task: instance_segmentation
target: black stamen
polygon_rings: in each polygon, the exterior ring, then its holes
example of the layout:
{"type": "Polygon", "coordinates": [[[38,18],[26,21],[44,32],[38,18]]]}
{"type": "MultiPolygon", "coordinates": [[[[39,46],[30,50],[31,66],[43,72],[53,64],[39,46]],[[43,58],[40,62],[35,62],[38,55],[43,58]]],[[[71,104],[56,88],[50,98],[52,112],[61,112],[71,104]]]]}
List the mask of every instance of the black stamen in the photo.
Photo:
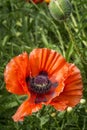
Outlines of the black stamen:
{"type": "Polygon", "coordinates": [[[30,77],[28,75],[26,78],[26,82],[28,83],[30,79],[30,77]]]}
{"type": "Polygon", "coordinates": [[[48,73],[46,71],[42,71],[38,74],[41,75],[48,76],[48,73]]]}

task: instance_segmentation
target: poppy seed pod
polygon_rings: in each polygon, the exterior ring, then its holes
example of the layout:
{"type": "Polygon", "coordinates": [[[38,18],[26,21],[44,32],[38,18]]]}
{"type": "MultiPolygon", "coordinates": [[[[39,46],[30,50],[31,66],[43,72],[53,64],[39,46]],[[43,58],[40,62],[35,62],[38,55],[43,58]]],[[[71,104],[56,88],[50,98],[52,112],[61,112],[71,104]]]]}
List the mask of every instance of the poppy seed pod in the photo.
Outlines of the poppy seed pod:
{"type": "Polygon", "coordinates": [[[49,4],[49,9],[51,14],[55,20],[63,20],[67,18],[68,18],[68,17],[70,14],[72,10],[72,6],[70,2],[67,0],[51,0],[49,4]]]}

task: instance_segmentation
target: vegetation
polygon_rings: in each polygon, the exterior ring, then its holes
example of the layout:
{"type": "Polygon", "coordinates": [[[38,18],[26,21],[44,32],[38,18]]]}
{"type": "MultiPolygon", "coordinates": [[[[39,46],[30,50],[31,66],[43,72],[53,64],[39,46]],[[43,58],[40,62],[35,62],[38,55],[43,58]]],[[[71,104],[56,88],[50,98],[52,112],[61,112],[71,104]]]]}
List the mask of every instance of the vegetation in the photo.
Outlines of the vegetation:
{"type": "Polygon", "coordinates": [[[43,109],[36,113],[32,115],[25,118],[24,122],[20,122],[16,123],[12,120],[11,116],[14,114],[18,107],[26,97],[22,96],[17,96],[13,94],[8,93],[5,87],[4,78],[3,74],[6,65],[9,61],[13,57],[25,51],[29,53],[31,51],[35,48],[39,47],[41,48],[45,47],[46,48],[50,48],[55,50],[62,54],[66,59],[69,62],[76,64],[81,71],[83,82],[84,89],[83,90],[83,97],[86,102],[87,96],[87,0],[69,0],[72,4],[73,8],[72,13],[69,18],[63,21],[58,21],[54,19],[53,18],[50,14],[48,7],[48,5],[44,2],[36,5],[32,3],[29,3],[23,0],[0,0],[0,130],[87,130],[87,103],[83,101],[74,108],[72,110],[68,110],[61,112],[56,111],[56,110],[49,106],[43,106],[43,109]]]}

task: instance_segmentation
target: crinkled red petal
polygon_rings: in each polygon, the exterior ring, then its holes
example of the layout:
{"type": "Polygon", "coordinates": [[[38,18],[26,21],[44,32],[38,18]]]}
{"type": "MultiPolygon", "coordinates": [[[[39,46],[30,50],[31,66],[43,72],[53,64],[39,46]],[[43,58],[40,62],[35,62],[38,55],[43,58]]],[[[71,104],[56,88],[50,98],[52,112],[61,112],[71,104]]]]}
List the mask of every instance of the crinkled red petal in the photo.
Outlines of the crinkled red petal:
{"type": "MultiPolygon", "coordinates": [[[[65,86],[63,91],[60,95],[53,99],[51,103],[49,103],[55,107],[56,107],[56,105],[61,103],[61,102],[65,104],[65,108],[69,106],[73,107],[78,104],[80,100],[82,97],[82,87],[83,89],[82,79],[79,69],[73,64],[69,64],[69,69],[68,76],[65,81],[64,84],[65,82],[65,86]]],[[[59,110],[64,108],[64,104],[63,107],[61,104],[59,110]]]]}
{"type": "Polygon", "coordinates": [[[29,100],[30,99],[27,100],[21,104],[21,105],[16,112],[12,117],[15,122],[19,121],[23,121],[25,116],[31,115],[33,113],[31,112],[36,112],[42,108],[42,105],[40,104],[31,104],[29,100]]]}
{"type": "Polygon", "coordinates": [[[30,62],[31,76],[33,76],[33,77],[37,75],[42,71],[46,71],[48,74],[49,78],[53,83],[57,82],[58,84],[58,88],[57,86],[55,90],[56,92],[56,96],[63,91],[64,85],[63,87],[63,83],[68,73],[68,64],[64,58],[58,53],[52,50],[45,48],[41,48],[43,49],[34,49],[30,54],[29,60],[30,62]]]}
{"type": "Polygon", "coordinates": [[[28,67],[29,63],[28,65],[29,60],[28,55],[26,52],[22,54],[13,58],[7,65],[4,73],[4,77],[6,85],[7,90],[12,93],[17,94],[26,94],[28,92],[27,88],[26,81],[25,81],[27,76],[29,72],[29,68],[28,70],[29,66],[28,67]]]}

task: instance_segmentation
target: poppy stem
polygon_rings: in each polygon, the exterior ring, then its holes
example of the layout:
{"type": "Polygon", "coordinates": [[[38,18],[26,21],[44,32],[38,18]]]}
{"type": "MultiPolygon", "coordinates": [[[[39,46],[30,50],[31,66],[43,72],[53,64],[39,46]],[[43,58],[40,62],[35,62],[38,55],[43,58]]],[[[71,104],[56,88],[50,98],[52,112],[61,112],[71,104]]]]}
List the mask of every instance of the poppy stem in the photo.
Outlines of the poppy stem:
{"type": "Polygon", "coordinates": [[[66,53],[66,57],[67,61],[69,61],[71,56],[73,52],[74,42],[75,42],[74,37],[72,33],[70,28],[66,22],[65,20],[64,24],[69,36],[70,40],[70,42],[67,49],[66,53]]]}

